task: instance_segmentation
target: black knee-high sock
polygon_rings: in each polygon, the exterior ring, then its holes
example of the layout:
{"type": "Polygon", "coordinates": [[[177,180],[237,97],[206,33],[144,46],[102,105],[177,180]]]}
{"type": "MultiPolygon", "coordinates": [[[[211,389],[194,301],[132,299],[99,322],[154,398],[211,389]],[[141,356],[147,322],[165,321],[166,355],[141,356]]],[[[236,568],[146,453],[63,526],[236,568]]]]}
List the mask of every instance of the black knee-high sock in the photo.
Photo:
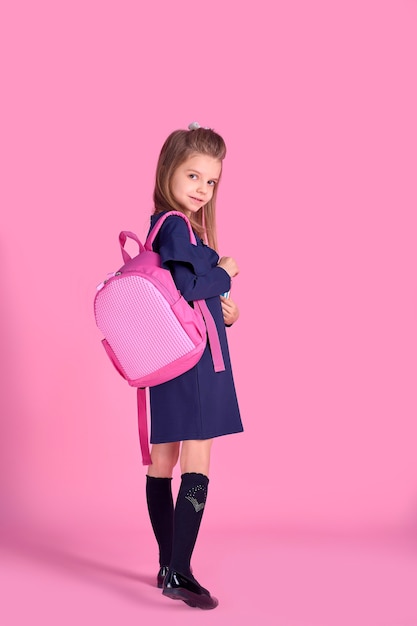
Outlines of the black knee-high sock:
{"type": "Polygon", "coordinates": [[[199,473],[186,473],[182,475],[182,479],[177,499],[174,515],[174,533],[172,555],[170,567],[186,576],[191,576],[190,563],[199,530],[207,496],[207,491],[209,480],[207,476],[199,473]]]}
{"type": "Polygon", "coordinates": [[[171,559],[173,535],[173,519],[174,511],[171,484],[173,478],[158,478],[147,476],[146,489],[146,495],[149,514],[154,533],[159,547],[159,562],[160,566],[169,566],[171,559]]]}

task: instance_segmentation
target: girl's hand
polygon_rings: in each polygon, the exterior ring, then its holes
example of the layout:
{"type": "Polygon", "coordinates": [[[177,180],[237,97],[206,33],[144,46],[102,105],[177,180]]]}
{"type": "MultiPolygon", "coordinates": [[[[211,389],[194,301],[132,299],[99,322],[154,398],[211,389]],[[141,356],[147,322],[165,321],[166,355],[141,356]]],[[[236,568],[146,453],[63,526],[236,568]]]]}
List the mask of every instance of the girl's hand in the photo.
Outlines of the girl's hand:
{"type": "Polygon", "coordinates": [[[236,322],[239,317],[239,310],[235,302],[231,298],[227,298],[220,296],[221,303],[224,322],[227,325],[231,325],[236,322]]]}
{"type": "Polygon", "coordinates": [[[221,257],[218,264],[221,267],[233,278],[235,276],[239,273],[239,269],[237,264],[235,260],[231,257],[221,257]]]}

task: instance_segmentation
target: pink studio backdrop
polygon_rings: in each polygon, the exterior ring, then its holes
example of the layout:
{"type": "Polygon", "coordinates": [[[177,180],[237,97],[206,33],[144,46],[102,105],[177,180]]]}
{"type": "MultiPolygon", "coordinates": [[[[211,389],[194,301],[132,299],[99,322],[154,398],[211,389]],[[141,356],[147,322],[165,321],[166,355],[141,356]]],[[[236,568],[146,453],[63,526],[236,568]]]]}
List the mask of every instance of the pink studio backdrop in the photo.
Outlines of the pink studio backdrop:
{"type": "Polygon", "coordinates": [[[207,525],[356,530],[415,527],[417,517],[416,426],[417,331],[416,242],[417,93],[416,89],[417,3],[404,0],[262,2],[238,6],[213,0],[209,8],[182,0],[172,3],[103,2],[41,2],[9,2],[1,9],[2,107],[1,155],[1,321],[2,371],[0,443],[0,494],[3,519],[42,524],[109,523],[125,526],[147,525],[135,416],[135,393],[114,373],[101,347],[91,308],[96,284],[121,264],[116,235],[123,228],[145,235],[152,203],[153,176],[158,152],[168,132],[196,120],[223,133],[229,147],[218,202],[221,253],[234,256],[242,267],[232,292],[241,309],[241,320],[228,332],[246,434],[220,439],[214,445],[207,525]]]}

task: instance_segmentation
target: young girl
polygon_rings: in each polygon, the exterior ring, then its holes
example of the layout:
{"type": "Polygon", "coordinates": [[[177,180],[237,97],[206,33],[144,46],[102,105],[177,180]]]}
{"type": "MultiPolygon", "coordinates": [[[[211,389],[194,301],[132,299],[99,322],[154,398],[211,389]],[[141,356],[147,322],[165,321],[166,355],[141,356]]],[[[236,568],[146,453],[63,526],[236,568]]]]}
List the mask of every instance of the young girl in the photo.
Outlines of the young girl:
{"type": "Polygon", "coordinates": [[[243,431],[234,385],[225,329],[238,319],[239,311],[233,299],[221,296],[230,291],[232,278],[238,274],[238,266],[232,257],[218,257],[215,218],[215,201],[226,149],[223,139],[212,130],[192,123],[187,130],[176,130],[168,137],[162,148],[157,166],[154,196],[155,211],[151,218],[151,229],[165,212],[174,210],[182,212],[189,218],[197,239],[197,246],[191,244],[187,225],[180,216],[168,216],[153,244],[154,251],[160,254],[163,267],[169,269],[179,290],[187,301],[205,299],[215,321],[220,340],[226,370],[215,373],[209,345],[195,367],[174,379],[150,389],[152,462],[148,470],[146,491],[149,514],[159,549],[160,569],[157,578],[158,587],[163,588],[163,595],[173,599],[180,599],[190,606],[206,609],[216,608],[218,602],[193,576],[190,563],[206,503],[211,445],[214,437],[243,431]],[[180,457],[181,483],[174,509],[171,487],[173,469],[180,457]]]}

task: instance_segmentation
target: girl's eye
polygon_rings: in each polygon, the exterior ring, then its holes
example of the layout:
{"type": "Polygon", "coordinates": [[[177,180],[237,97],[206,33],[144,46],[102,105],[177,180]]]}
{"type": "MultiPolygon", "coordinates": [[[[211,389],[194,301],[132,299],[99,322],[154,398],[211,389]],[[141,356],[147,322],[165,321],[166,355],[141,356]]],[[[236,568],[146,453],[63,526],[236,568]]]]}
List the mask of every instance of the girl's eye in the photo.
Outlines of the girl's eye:
{"type": "Polygon", "coordinates": [[[215,186],[216,184],[216,182],[212,180],[208,181],[208,184],[211,186],[215,186]]]}
{"type": "Polygon", "coordinates": [[[195,180],[197,177],[197,175],[195,174],[189,174],[189,177],[193,180],[195,180]]]}

